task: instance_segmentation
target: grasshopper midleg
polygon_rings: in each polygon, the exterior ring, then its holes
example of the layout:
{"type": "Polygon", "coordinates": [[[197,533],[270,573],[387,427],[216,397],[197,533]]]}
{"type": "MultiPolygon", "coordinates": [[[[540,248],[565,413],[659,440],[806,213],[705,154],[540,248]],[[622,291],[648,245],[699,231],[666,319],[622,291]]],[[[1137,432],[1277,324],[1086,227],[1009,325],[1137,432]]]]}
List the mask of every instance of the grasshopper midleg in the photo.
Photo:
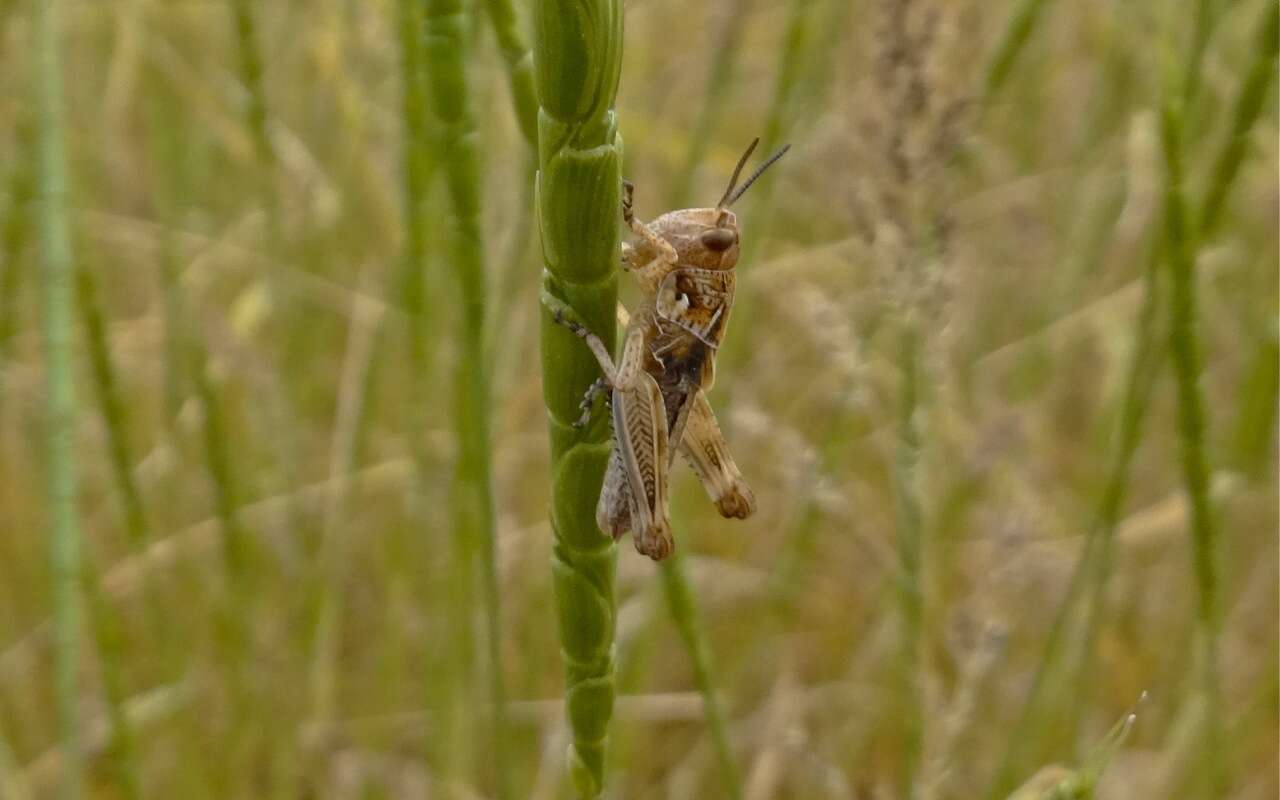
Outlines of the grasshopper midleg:
{"type": "Polygon", "coordinates": [[[606,378],[602,377],[595,380],[584,393],[579,405],[582,414],[573,424],[573,428],[583,428],[590,420],[595,397],[609,388],[609,384],[606,378]]]}

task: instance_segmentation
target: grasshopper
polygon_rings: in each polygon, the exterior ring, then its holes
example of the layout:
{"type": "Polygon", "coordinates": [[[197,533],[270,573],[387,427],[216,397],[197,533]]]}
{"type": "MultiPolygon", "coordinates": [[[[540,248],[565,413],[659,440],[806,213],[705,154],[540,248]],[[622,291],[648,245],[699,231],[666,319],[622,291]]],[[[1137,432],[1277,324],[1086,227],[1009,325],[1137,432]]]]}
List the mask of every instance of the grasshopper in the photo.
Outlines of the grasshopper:
{"type": "Polygon", "coordinates": [[[633,184],[624,181],[623,220],[637,238],[622,247],[622,268],[634,274],[644,295],[628,320],[620,359],[616,363],[600,338],[567,313],[562,304],[552,308],[556,321],[581,336],[599,363],[603,374],[585,393],[579,427],[589,420],[595,396],[609,390],[613,429],[612,450],[596,511],[599,528],[617,539],[630,530],[637,550],[656,561],[666,558],[674,548],[667,502],[667,479],[675,448],[685,456],[723,517],[745,519],[756,510],[756,499],[730,454],[706,395],[713,385],[715,356],[724,336],[734,298],[740,235],[737,218],[729,208],[789,147],[780,148],[739,187],[737,179],[759,140],[754,140],[740,159],[717,206],[671,211],[646,224],[633,215],[633,184]]]}

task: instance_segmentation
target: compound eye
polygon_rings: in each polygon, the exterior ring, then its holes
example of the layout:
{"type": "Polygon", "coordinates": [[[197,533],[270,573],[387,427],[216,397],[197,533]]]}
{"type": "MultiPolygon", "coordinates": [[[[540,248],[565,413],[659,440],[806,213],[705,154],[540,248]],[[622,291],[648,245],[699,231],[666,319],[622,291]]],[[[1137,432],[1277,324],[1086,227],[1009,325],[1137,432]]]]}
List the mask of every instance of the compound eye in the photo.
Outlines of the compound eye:
{"type": "Polygon", "coordinates": [[[736,243],[738,237],[735,231],[723,228],[715,228],[702,234],[700,238],[702,244],[709,249],[716,252],[723,252],[736,243]]]}

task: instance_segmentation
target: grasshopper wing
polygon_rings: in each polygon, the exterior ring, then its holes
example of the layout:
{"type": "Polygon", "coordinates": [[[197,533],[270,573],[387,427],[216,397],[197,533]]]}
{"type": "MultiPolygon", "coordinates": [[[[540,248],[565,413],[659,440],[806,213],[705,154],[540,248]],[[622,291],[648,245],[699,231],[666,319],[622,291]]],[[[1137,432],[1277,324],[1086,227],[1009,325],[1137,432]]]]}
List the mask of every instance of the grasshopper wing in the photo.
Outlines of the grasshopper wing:
{"type": "Polygon", "coordinates": [[[696,473],[708,494],[723,517],[744,519],[753,514],[756,508],[755,496],[743,478],[728,449],[705,393],[700,389],[695,389],[689,401],[688,417],[679,445],[679,449],[696,473]]]}
{"type": "Polygon", "coordinates": [[[659,316],[679,326],[713,349],[718,348],[723,339],[736,288],[736,277],[732,271],[711,270],[699,268],[683,267],[672,271],[660,283],[655,301],[655,306],[659,316]]]}

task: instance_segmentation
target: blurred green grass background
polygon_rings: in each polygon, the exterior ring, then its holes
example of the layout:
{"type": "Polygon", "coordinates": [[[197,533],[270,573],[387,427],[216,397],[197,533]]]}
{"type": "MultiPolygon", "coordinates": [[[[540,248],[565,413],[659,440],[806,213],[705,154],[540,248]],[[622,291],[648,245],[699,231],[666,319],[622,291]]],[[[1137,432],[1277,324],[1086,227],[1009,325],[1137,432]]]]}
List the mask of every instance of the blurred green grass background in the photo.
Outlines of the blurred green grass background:
{"type": "MultiPolygon", "coordinates": [[[[737,208],[747,238],[733,323],[712,400],[761,510],[747,523],[722,521],[683,466],[673,477],[672,518],[725,721],[731,770],[707,726],[694,668],[654,566],[623,544],[618,565],[617,689],[606,798],[960,798],[1048,796],[1089,780],[1095,745],[1137,704],[1137,720],[1095,788],[1098,798],[1277,797],[1277,679],[1277,114],[1273,79],[1239,139],[1241,160],[1212,224],[1204,220],[1227,167],[1243,88],[1274,73],[1274,0],[1105,2],[630,1],[618,108],[639,217],[714,201],[744,144],[757,135],[794,149],[737,208]],[[1203,445],[1210,515],[1197,525],[1185,491],[1187,444],[1203,445]],[[1171,329],[1196,336],[1201,368],[1167,355],[1171,329]],[[1192,384],[1204,399],[1203,437],[1180,415],[1192,384]],[[1170,238],[1172,206],[1186,206],[1181,238],[1170,238]],[[1178,257],[1195,266],[1191,283],[1178,284],[1178,257]],[[1176,300],[1197,303],[1188,329],[1176,300]],[[1170,147],[1183,175],[1170,191],[1170,147]]],[[[450,387],[472,368],[488,376],[508,780],[516,797],[567,798],[561,664],[551,583],[546,426],[535,353],[540,262],[530,177],[533,157],[513,106],[503,52],[479,3],[465,29],[480,153],[489,314],[484,357],[459,338],[461,305],[450,267],[448,195],[431,123],[420,119],[422,213],[405,222],[406,127],[399,3],[335,0],[65,0],[60,38],[76,273],[77,462],[86,612],[76,712],[90,797],[493,797],[501,789],[492,753],[484,611],[459,583],[450,488],[458,448],[450,387]]],[[[0,796],[53,797],[71,765],[59,747],[44,423],[46,404],[40,275],[34,0],[3,0],[0,24],[0,796]]],[[[517,29],[530,41],[527,7],[517,2],[517,29]]]]}

